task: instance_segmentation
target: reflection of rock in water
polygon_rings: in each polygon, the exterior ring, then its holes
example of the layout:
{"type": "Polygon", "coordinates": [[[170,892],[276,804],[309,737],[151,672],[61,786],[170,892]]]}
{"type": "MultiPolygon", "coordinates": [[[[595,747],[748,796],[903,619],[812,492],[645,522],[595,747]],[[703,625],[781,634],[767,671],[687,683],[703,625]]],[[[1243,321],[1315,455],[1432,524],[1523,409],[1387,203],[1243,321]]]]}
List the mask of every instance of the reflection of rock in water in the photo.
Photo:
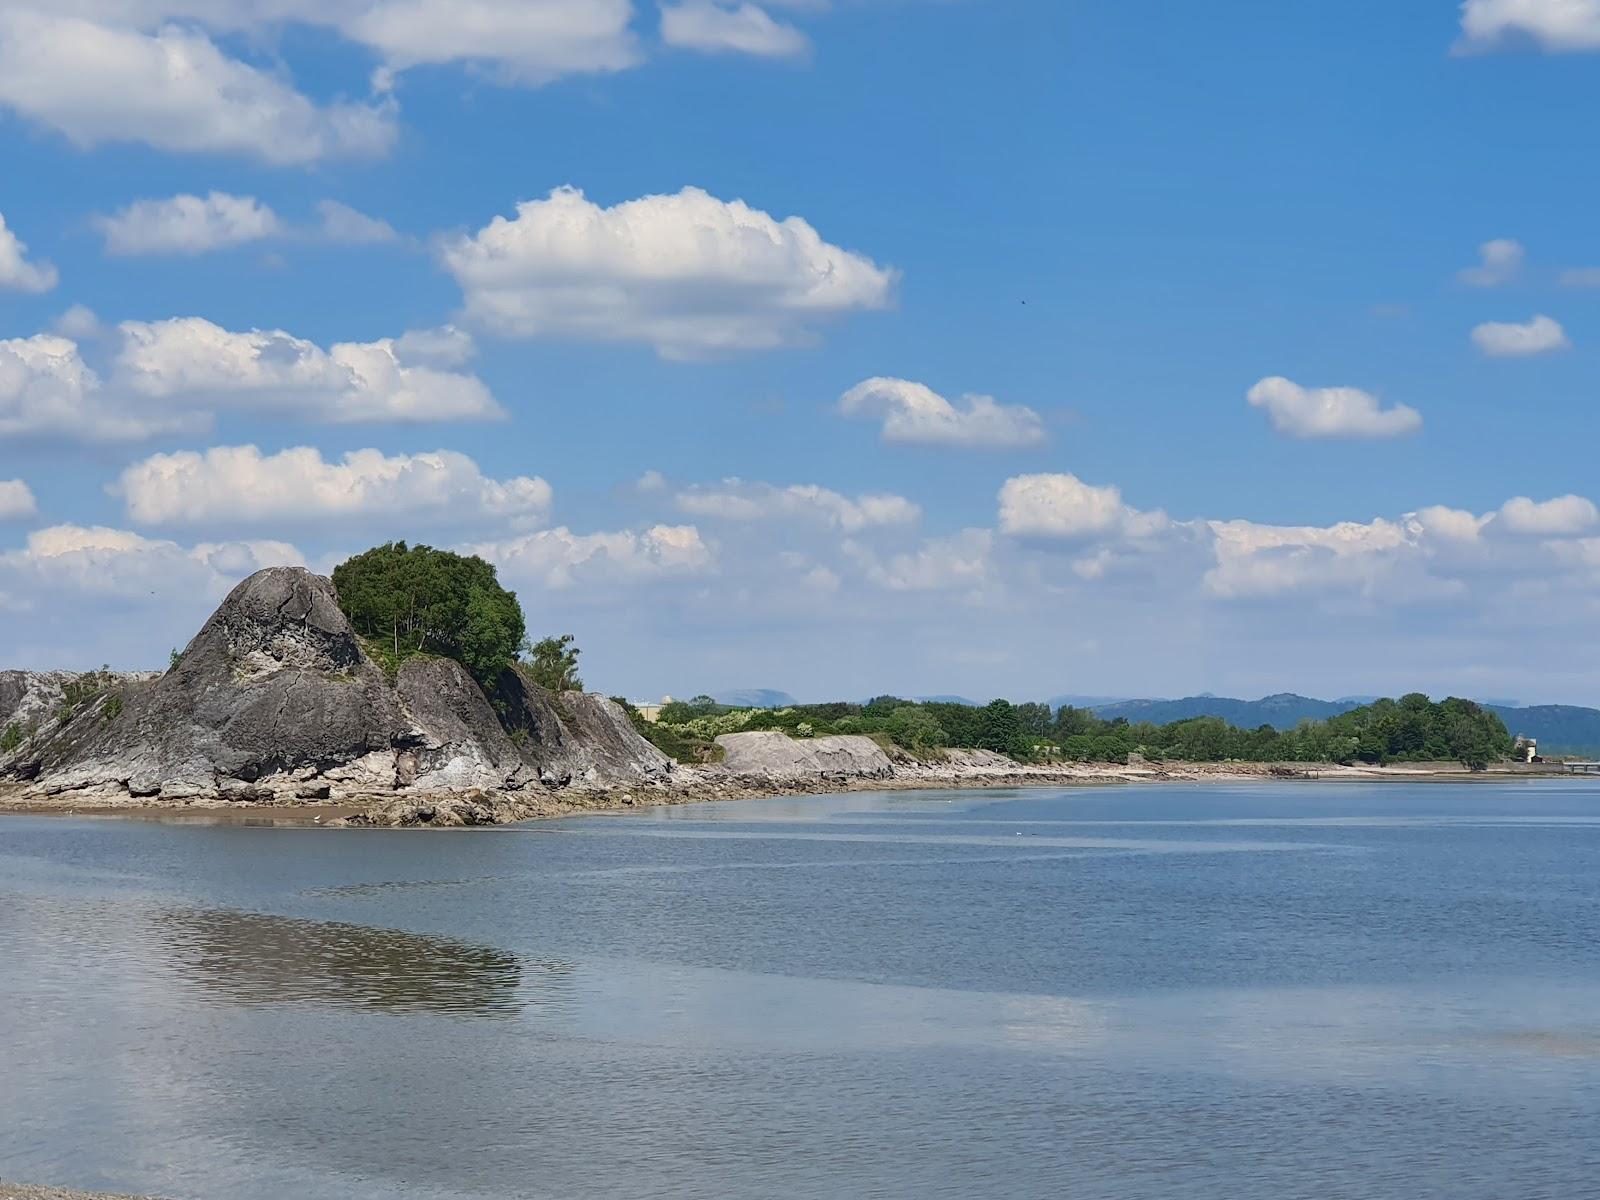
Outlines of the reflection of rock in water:
{"type": "Polygon", "coordinates": [[[522,966],[515,954],[431,936],[366,926],[219,910],[180,910],[162,914],[163,941],[181,975],[234,1001],[247,1004],[311,1002],[403,1012],[420,1011],[502,1016],[518,1011],[522,966]]]}

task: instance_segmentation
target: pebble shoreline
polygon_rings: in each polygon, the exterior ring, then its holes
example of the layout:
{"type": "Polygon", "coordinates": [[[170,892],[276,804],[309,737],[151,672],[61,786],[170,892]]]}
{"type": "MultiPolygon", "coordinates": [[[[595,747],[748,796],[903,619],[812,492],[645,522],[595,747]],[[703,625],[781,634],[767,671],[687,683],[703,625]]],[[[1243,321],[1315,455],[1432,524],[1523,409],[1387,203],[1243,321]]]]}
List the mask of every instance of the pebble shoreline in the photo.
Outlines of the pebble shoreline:
{"type": "Polygon", "coordinates": [[[0,1200],[154,1200],[148,1197],[135,1197],[117,1194],[84,1192],[72,1190],[0,1182],[0,1200]]]}
{"type": "Polygon", "coordinates": [[[233,823],[314,825],[321,828],[394,827],[446,828],[505,824],[599,812],[711,802],[854,792],[903,791],[959,791],[1001,788],[1074,787],[1150,783],[1232,783],[1278,781],[1487,781],[1541,773],[1503,769],[1474,773],[1446,764],[1346,767],[1312,764],[1208,763],[1180,764],[1016,766],[1004,771],[954,771],[945,766],[897,764],[895,775],[885,778],[782,778],[734,774],[710,768],[683,768],[670,782],[613,788],[441,793],[409,796],[356,796],[319,802],[279,803],[142,799],[78,793],[44,795],[0,786],[0,813],[194,819],[233,823]]]}

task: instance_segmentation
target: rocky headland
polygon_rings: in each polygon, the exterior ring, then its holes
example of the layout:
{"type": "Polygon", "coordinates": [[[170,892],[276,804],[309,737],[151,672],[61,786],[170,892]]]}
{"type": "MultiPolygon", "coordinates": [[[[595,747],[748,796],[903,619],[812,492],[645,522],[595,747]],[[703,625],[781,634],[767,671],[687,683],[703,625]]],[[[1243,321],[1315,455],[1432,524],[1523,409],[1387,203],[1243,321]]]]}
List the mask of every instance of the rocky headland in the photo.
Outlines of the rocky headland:
{"type": "Polygon", "coordinates": [[[536,793],[649,785],[667,780],[673,765],[635,731],[624,711],[603,696],[546,692],[513,665],[496,681],[494,702],[458,662],[441,656],[413,656],[391,676],[368,655],[336,600],[330,581],[300,568],[274,568],[254,574],[235,588],[167,671],[159,675],[0,672],[0,786],[11,805],[75,806],[334,803],[367,808],[398,797],[536,793]]]}
{"type": "MultiPolygon", "coordinates": [[[[453,658],[409,657],[391,675],[368,653],[338,603],[331,581],[300,568],[271,568],[241,581],[164,674],[0,671],[0,808],[16,811],[271,810],[312,814],[329,824],[440,827],[494,824],[608,808],[837,791],[1030,786],[1174,779],[1309,777],[1304,769],[1260,764],[1022,764],[986,750],[952,750],[920,758],[859,735],[795,740],[780,732],[733,732],[717,739],[724,761],[691,767],[673,762],[638,733],[624,709],[599,694],[545,691],[519,666],[507,666],[488,692],[453,658]]],[[[1318,767],[1316,777],[1380,772],[1318,767]]]]}

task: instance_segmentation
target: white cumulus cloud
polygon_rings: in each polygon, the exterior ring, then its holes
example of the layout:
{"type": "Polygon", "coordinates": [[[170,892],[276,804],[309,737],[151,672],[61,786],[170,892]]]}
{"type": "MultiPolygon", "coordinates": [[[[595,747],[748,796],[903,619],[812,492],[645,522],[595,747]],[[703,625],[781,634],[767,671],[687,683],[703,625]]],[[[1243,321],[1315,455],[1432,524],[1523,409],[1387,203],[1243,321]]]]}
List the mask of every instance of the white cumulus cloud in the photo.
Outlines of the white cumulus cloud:
{"type": "Polygon", "coordinates": [[[969,393],[954,404],[922,383],[897,378],[875,377],[854,386],[841,397],[838,410],[845,416],[870,418],[882,421],[882,439],[889,443],[987,448],[1017,448],[1038,445],[1047,439],[1040,414],[1025,406],[999,404],[993,397],[969,393]]]}
{"type": "Polygon", "coordinates": [[[140,200],[116,212],[95,217],[92,224],[103,234],[107,254],[119,256],[154,255],[196,255],[272,239],[297,239],[345,245],[375,245],[400,241],[400,234],[388,223],[335,200],[325,199],[316,203],[316,221],[290,222],[255,198],[214,191],[204,196],[181,194],[169,198],[140,200]]]}
{"type": "Polygon", "coordinates": [[[620,71],[635,64],[641,57],[630,24],[634,11],[630,0],[364,0],[335,8],[328,14],[345,35],[384,55],[390,72],[418,65],[462,62],[489,65],[501,82],[541,84],[569,74],[620,71]]]}
{"type": "Polygon", "coordinates": [[[100,525],[55,525],[29,534],[25,546],[0,552],[0,581],[15,587],[23,608],[43,608],[56,617],[63,601],[78,612],[72,622],[82,633],[95,627],[93,597],[117,597],[118,613],[123,602],[148,603],[156,608],[193,604],[198,596],[207,607],[245,576],[268,566],[298,566],[307,561],[289,542],[269,541],[202,542],[192,547],[100,525]]]}
{"type": "Polygon", "coordinates": [[[183,645],[227,592],[243,577],[267,566],[305,564],[305,558],[295,546],[272,540],[218,541],[187,545],[102,526],[58,525],[31,532],[21,546],[0,550],[0,657],[12,665],[41,668],[90,667],[106,661],[120,668],[163,668],[170,648],[183,645]]]}
{"type": "Polygon", "coordinates": [[[927,539],[914,549],[879,557],[860,547],[851,547],[852,556],[864,569],[868,580],[875,585],[892,591],[927,592],[981,589],[992,581],[994,537],[989,530],[969,529],[952,535],[927,539]]]}
{"type": "Polygon", "coordinates": [[[1556,320],[1544,315],[1537,315],[1525,323],[1483,323],[1474,328],[1471,335],[1473,341],[1483,354],[1496,357],[1517,357],[1532,356],[1570,348],[1571,344],[1562,326],[1556,320]]]}
{"type": "Polygon", "coordinates": [[[156,593],[167,605],[178,599],[189,603],[195,595],[215,595],[233,586],[242,576],[271,565],[303,565],[304,558],[293,546],[277,541],[245,541],[201,543],[191,547],[102,526],[89,527],[65,524],[31,532],[23,548],[0,552],[0,577],[16,580],[31,594],[42,591],[123,596],[140,599],[156,593]]]}
{"type": "Polygon", "coordinates": [[[407,363],[444,367],[461,366],[476,355],[476,344],[470,334],[452,325],[406,332],[394,341],[394,352],[397,358],[407,363]]]}
{"type": "MultiPolygon", "coordinates": [[[[0,433],[92,442],[135,440],[166,432],[195,432],[209,427],[219,411],[238,409],[328,423],[409,423],[502,418],[504,412],[478,377],[450,369],[472,354],[471,337],[447,326],[369,343],[338,343],[326,349],[282,331],[231,332],[197,317],[149,323],[127,321],[116,329],[116,353],[105,379],[87,363],[73,338],[47,334],[0,340],[0,433]]],[[[93,319],[86,310],[70,323],[80,327],[93,319]]]]}
{"type": "Polygon", "coordinates": [[[1600,522],[1600,513],[1593,502],[1583,497],[1570,494],[1540,502],[1527,497],[1516,497],[1506,502],[1499,511],[1496,524],[1512,533],[1548,536],[1573,535],[1587,531],[1600,522]]]}
{"type": "Polygon", "coordinates": [[[463,548],[496,564],[503,580],[528,582],[549,589],[566,589],[581,583],[642,583],[664,578],[698,576],[715,569],[715,554],[694,525],[656,525],[644,530],[577,534],[564,527],[540,531],[504,541],[476,544],[463,548]]]}
{"type": "Polygon", "coordinates": [[[95,371],[82,359],[76,341],[60,336],[41,334],[29,338],[0,339],[0,435],[57,438],[76,441],[105,442],[142,439],[159,433],[196,429],[204,422],[194,414],[140,411],[106,388],[95,371]]]}
{"type": "Polygon", "coordinates": [[[231,332],[201,318],[181,318],[151,323],[125,322],[120,327],[124,341],[117,363],[118,379],[137,395],[170,403],[212,408],[240,406],[299,413],[329,423],[382,421],[407,422],[497,418],[504,413],[479,378],[426,365],[427,352],[408,362],[406,338],[360,343],[337,343],[326,349],[280,330],[231,332]]]}
{"type": "Polygon", "coordinates": [[[450,451],[390,456],[377,449],[352,450],[337,461],[327,461],[315,448],[299,447],[268,455],[251,445],[153,455],[126,468],[114,490],[123,498],[130,519],[141,525],[205,525],[226,522],[298,521],[401,516],[437,524],[490,520],[518,525],[540,524],[548,515],[553,491],[542,478],[520,477],[502,481],[486,478],[472,458],[450,451]]]}
{"type": "Polygon", "coordinates": [[[710,53],[729,52],[764,57],[793,57],[806,54],[810,48],[809,38],[794,26],[778,21],[762,8],[752,3],[727,3],[716,0],[682,0],[678,3],[661,6],[661,41],[670,46],[710,53]]]}
{"type": "Polygon", "coordinates": [[[141,142],[166,151],[245,154],[278,166],[376,156],[387,153],[397,133],[390,108],[345,102],[317,105],[276,75],[227,56],[200,30],[167,24],[150,31],[12,5],[0,9],[0,104],[84,147],[116,142],[141,142]]]}
{"type": "Polygon", "coordinates": [[[1414,548],[1418,535],[1402,522],[1379,518],[1368,523],[1342,522],[1327,527],[1266,525],[1244,520],[1209,522],[1214,538],[1215,564],[1203,581],[1210,592],[1223,597],[1261,596],[1305,589],[1347,588],[1369,589],[1395,569],[1397,554],[1414,548]]]}
{"type": "Polygon", "coordinates": [[[1480,516],[1470,512],[1441,505],[1425,507],[1410,515],[1409,519],[1421,532],[1438,539],[1467,543],[1477,540],[1489,518],[1480,516]]]}
{"type": "Polygon", "coordinates": [[[816,485],[777,486],[729,478],[716,485],[701,485],[679,492],[674,501],[680,510],[692,516],[745,522],[792,518],[815,521],[851,534],[868,528],[909,524],[918,520],[922,510],[906,498],[890,494],[868,494],[852,498],[816,485]]]}
{"type": "Polygon", "coordinates": [[[815,323],[850,312],[884,308],[891,303],[896,274],[860,255],[826,243],[811,225],[795,216],[780,221],[739,201],[724,202],[695,187],[670,195],[653,195],[602,209],[574,188],[560,188],[544,199],[519,203],[515,218],[497,217],[479,232],[444,245],[441,259],[463,289],[468,317],[498,334],[515,337],[550,337],[647,343],[668,358],[700,358],[724,352],[770,348],[805,340],[815,323]]]}
{"type": "Polygon", "coordinates": [[[384,62],[374,79],[381,89],[390,86],[397,72],[417,65],[457,63],[487,69],[497,83],[538,85],[574,73],[618,71],[636,64],[642,58],[631,25],[634,14],[633,0],[0,0],[0,11],[43,12],[57,18],[78,18],[114,30],[158,33],[167,27],[200,27],[215,34],[265,36],[290,23],[331,31],[374,52],[384,62]]]}
{"type": "Polygon", "coordinates": [[[1479,246],[1480,265],[1458,271],[1458,279],[1469,286],[1482,287],[1497,287],[1509,282],[1519,274],[1525,262],[1526,252],[1521,243],[1512,239],[1494,239],[1479,246]]]}
{"type": "Polygon", "coordinates": [[[1274,430],[1291,437],[1306,439],[1329,438],[1381,438],[1401,436],[1415,431],[1422,426],[1422,417],[1416,410],[1405,405],[1396,405],[1385,410],[1375,397],[1361,390],[1348,387],[1307,388],[1282,377],[1268,377],[1252,387],[1246,396],[1250,405],[1266,410],[1274,430]]]}
{"type": "Polygon", "coordinates": [[[1600,50],[1600,0],[1464,0],[1461,21],[1464,41],[1468,46],[1486,48],[1523,40],[1531,41],[1547,51],[1583,51],[1600,50]]]}
{"type": "Polygon", "coordinates": [[[1158,533],[1171,523],[1161,511],[1144,512],[1127,506],[1118,487],[1090,485],[1071,474],[1041,474],[1021,475],[1007,480],[999,493],[999,521],[1001,532],[1020,537],[1079,539],[1114,536],[1140,537],[1158,533]]]}
{"type": "Polygon", "coordinates": [[[122,256],[175,254],[192,255],[238,246],[278,235],[282,225],[274,211],[254,198],[213,191],[204,197],[190,194],[138,201],[112,214],[96,217],[93,224],[104,236],[106,253],[122,256]]]}
{"type": "Polygon", "coordinates": [[[0,520],[11,520],[33,516],[37,511],[37,504],[35,496],[27,484],[21,480],[0,480],[0,520]]]}
{"type": "Polygon", "coordinates": [[[83,304],[72,304],[53,323],[54,331],[69,339],[79,342],[96,339],[106,334],[106,329],[94,311],[83,304]]]}
{"type": "Polygon", "coordinates": [[[58,273],[52,265],[46,262],[30,261],[27,247],[7,226],[4,215],[0,213],[0,290],[11,290],[32,293],[46,292],[54,288],[58,281],[58,273]]]}

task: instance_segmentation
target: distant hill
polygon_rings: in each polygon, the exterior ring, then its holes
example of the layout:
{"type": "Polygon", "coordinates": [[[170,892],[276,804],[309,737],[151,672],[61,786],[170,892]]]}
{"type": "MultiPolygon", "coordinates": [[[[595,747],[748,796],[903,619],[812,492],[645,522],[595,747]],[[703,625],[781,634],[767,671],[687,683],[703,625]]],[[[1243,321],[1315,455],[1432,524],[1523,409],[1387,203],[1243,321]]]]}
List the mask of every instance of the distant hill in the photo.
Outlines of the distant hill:
{"type": "Polygon", "coordinates": [[[713,698],[720,704],[738,708],[783,708],[792,706],[797,703],[794,698],[786,692],[771,689],[736,689],[713,693],[713,698]]]}
{"type": "Polygon", "coordinates": [[[1514,707],[1490,705],[1491,709],[1499,715],[1513,735],[1522,734],[1537,739],[1541,755],[1600,755],[1600,710],[1575,706],[1553,705],[1514,707]]]}
{"type": "MultiPolygon", "coordinates": [[[[1173,700],[1131,700],[1079,706],[1092,708],[1097,715],[1110,721],[1122,716],[1132,723],[1146,721],[1160,725],[1206,715],[1220,718],[1239,728],[1252,729],[1265,724],[1281,730],[1292,729],[1305,719],[1323,720],[1371,702],[1374,697],[1347,697],[1331,702],[1284,692],[1252,701],[1212,696],[1196,696],[1173,700]]],[[[1576,706],[1550,705],[1524,707],[1499,704],[1485,704],[1503,720],[1511,733],[1537,738],[1541,753],[1552,755],[1600,755],[1600,710],[1576,706]]]]}
{"type": "Polygon", "coordinates": [[[1323,720],[1360,706],[1358,700],[1324,701],[1287,692],[1252,701],[1212,696],[1198,696],[1172,700],[1131,700],[1092,706],[1096,714],[1105,719],[1125,718],[1132,723],[1147,721],[1160,725],[1201,716],[1219,717],[1240,728],[1251,729],[1266,725],[1285,730],[1294,728],[1305,719],[1323,720]]]}
{"type": "Polygon", "coordinates": [[[1082,709],[1096,709],[1102,706],[1125,702],[1129,698],[1125,696],[1065,694],[1049,698],[1048,704],[1054,711],[1066,705],[1082,709]]]}

